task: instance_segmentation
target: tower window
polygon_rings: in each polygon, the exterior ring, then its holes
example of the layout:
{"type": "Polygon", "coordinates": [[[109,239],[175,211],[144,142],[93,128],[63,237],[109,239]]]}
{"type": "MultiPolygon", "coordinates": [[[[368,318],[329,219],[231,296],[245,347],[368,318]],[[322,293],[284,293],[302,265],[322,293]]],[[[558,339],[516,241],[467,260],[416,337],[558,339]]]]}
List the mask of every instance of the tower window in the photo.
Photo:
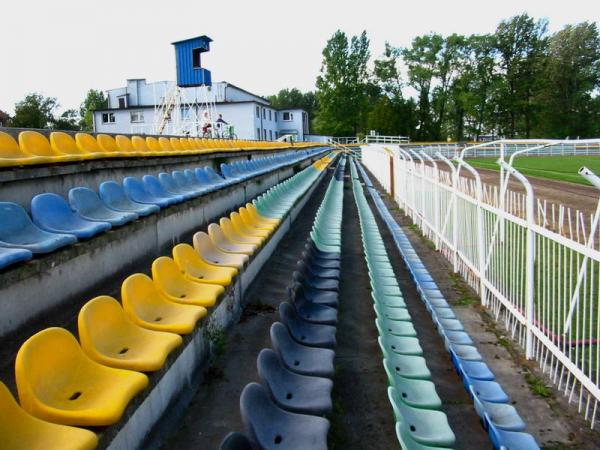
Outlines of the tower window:
{"type": "Polygon", "coordinates": [[[201,68],[201,56],[200,58],[201,53],[201,49],[200,48],[196,48],[192,50],[192,58],[193,68],[201,68]]]}

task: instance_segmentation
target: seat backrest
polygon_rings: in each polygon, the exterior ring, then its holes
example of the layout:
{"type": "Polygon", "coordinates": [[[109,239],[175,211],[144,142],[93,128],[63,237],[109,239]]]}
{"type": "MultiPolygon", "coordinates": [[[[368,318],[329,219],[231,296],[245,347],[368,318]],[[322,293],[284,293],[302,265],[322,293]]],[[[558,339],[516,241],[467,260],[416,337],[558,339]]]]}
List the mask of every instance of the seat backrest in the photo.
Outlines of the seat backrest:
{"type": "Polygon", "coordinates": [[[265,388],[257,383],[249,383],[243,390],[240,399],[240,410],[243,422],[250,436],[256,441],[267,441],[266,433],[271,434],[269,441],[273,440],[276,443],[280,443],[283,439],[280,419],[287,414],[281,410],[274,404],[265,388]]]}
{"type": "Polygon", "coordinates": [[[143,137],[137,136],[133,136],[131,139],[132,146],[136,153],[142,153],[150,151],[147,142],[143,137]]]}
{"type": "Polygon", "coordinates": [[[236,432],[230,432],[224,439],[219,446],[219,450],[253,450],[253,447],[247,437],[240,433],[236,432]]]}
{"type": "Polygon", "coordinates": [[[184,149],[179,139],[179,138],[172,137],[171,139],[170,137],[170,141],[172,149],[178,152],[180,152],[184,149]]]}
{"type": "Polygon", "coordinates": [[[97,193],[90,189],[85,187],[71,188],[68,194],[69,202],[73,209],[81,213],[83,213],[97,209],[102,209],[106,208],[100,199],[97,193]]]}
{"type": "Polygon", "coordinates": [[[75,136],[75,141],[77,146],[81,152],[86,154],[97,153],[101,153],[104,151],[100,147],[97,140],[91,135],[86,133],[77,133],[75,136]]]}
{"type": "Polygon", "coordinates": [[[152,276],[155,282],[157,283],[167,291],[172,292],[170,291],[178,292],[182,290],[183,287],[189,283],[183,276],[180,268],[172,258],[166,257],[158,257],[152,264],[152,276]]]}
{"type": "MultiPolygon", "coordinates": [[[[151,137],[147,137],[146,140],[146,144],[149,150],[153,152],[158,152],[162,151],[162,149],[159,142],[157,138],[151,137]]],[[[134,140],[139,136],[134,136],[134,140]]]]}
{"type": "Polygon", "coordinates": [[[31,201],[31,213],[35,222],[49,226],[53,228],[59,227],[66,223],[72,221],[75,216],[69,205],[64,198],[59,195],[52,193],[37,194],[31,201]]]}
{"type": "Polygon", "coordinates": [[[173,152],[174,150],[173,146],[172,146],[171,142],[168,138],[164,137],[159,137],[159,139],[158,140],[162,150],[165,151],[173,152]]]}
{"type": "Polygon", "coordinates": [[[181,138],[180,137],[179,142],[183,150],[190,150],[192,149],[189,142],[187,138],[181,138]]]}
{"type": "Polygon", "coordinates": [[[124,335],[128,330],[136,327],[127,319],[119,302],[112,297],[104,295],[96,297],[89,301],[80,309],[78,317],[78,333],[82,349],[91,357],[98,353],[110,353],[115,351],[114,347],[114,340],[110,338],[111,332],[116,332],[124,335]]]}
{"type": "Polygon", "coordinates": [[[74,138],[70,135],[66,133],[62,132],[52,132],[50,135],[50,144],[55,153],[61,154],[76,155],[81,155],[85,154],[77,145],[74,138]]]}
{"type": "Polygon", "coordinates": [[[10,134],[0,131],[0,158],[25,158],[30,156],[22,152],[17,142],[10,134]]]}
{"type": "Polygon", "coordinates": [[[201,255],[209,255],[215,252],[215,247],[207,233],[203,232],[196,232],[193,237],[193,245],[195,250],[201,255]]]}
{"type": "Polygon", "coordinates": [[[11,202],[0,202],[0,241],[2,236],[9,236],[13,234],[18,233],[25,228],[31,226],[35,226],[32,222],[28,214],[22,206],[11,202]]]}
{"type": "Polygon", "coordinates": [[[129,137],[122,135],[117,135],[115,139],[116,144],[119,150],[120,151],[126,153],[136,153],[136,149],[133,147],[132,142],[129,138],[129,137]]]}
{"type": "Polygon", "coordinates": [[[69,377],[65,376],[71,370],[90,363],[83,353],[76,339],[70,332],[63,328],[52,327],[43,330],[33,335],[23,343],[17,354],[15,366],[16,381],[20,403],[25,410],[30,412],[35,409],[35,399],[43,401],[46,396],[61,389],[61,383],[66,381],[69,377]]]}
{"type": "Polygon", "coordinates": [[[185,271],[186,267],[202,265],[203,261],[201,259],[199,254],[193,247],[188,244],[177,244],[172,250],[173,257],[175,261],[180,269],[185,271]]]}
{"type": "Polygon", "coordinates": [[[97,138],[98,143],[103,152],[110,153],[118,153],[119,149],[115,140],[112,136],[104,134],[98,134],[96,138],[97,138]]]}
{"type": "Polygon", "coordinates": [[[19,134],[19,144],[21,149],[24,153],[36,156],[44,156],[48,157],[57,156],[46,137],[40,133],[35,131],[24,131],[19,134]]]}
{"type": "Polygon", "coordinates": [[[125,194],[122,187],[116,182],[111,180],[112,181],[106,181],[100,184],[99,189],[99,195],[103,202],[109,205],[113,204],[117,204],[123,201],[127,201],[125,194]]]}
{"type": "Polygon", "coordinates": [[[136,315],[145,312],[155,314],[154,306],[163,304],[168,302],[158,288],[153,280],[147,275],[141,273],[137,273],[129,276],[122,284],[121,289],[121,295],[124,311],[135,311],[136,315]]]}

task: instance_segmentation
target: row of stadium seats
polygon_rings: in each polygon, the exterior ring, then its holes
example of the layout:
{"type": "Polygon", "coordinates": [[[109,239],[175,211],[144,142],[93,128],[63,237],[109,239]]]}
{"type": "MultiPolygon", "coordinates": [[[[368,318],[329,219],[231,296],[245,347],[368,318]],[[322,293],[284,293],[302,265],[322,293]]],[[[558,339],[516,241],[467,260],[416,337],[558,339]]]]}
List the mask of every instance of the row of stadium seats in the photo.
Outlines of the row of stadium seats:
{"type": "Polygon", "coordinates": [[[354,161],[350,161],[353,190],[358,210],[364,251],[370,279],[380,346],[384,355],[383,364],[389,381],[388,395],[394,411],[397,436],[403,449],[408,450],[442,448],[452,447],[455,443],[455,436],[449,425],[446,414],[441,409],[442,403],[437,393],[421,347],[397,281],[375,218],[360,183],[354,161]]]}
{"type": "Polygon", "coordinates": [[[292,287],[288,289],[289,300],[281,303],[279,307],[280,322],[275,322],[270,329],[270,336],[273,349],[263,349],[257,357],[257,367],[261,384],[251,383],[244,388],[240,398],[240,410],[247,434],[230,433],[221,444],[220,450],[280,449],[284,450],[301,449],[321,450],[327,448],[327,436],[330,425],[328,420],[323,417],[332,411],[331,395],[333,384],[337,315],[340,272],[341,232],[343,205],[343,179],[346,157],[342,157],[315,218],[311,235],[320,237],[320,242],[309,237],[297,269],[294,273],[292,287]]]}
{"type": "Polygon", "coordinates": [[[4,385],[0,383],[1,408],[7,412],[0,422],[2,449],[94,449],[98,441],[94,432],[74,427],[108,426],[118,421],[131,400],[150,384],[145,372],[152,372],[162,368],[169,354],[183,343],[180,335],[192,333],[199,319],[207,315],[207,308],[216,305],[218,299],[249,259],[278,227],[282,217],[309,188],[332,160],[326,156],[309,167],[272,188],[260,197],[260,212],[254,204],[248,204],[221,221],[208,227],[208,234],[199,231],[193,238],[194,247],[181,243],[173,249],[173,259],[161,256],[152,263],[152,278],[140,273],[131,275],[123,282],[121,292],[122,304],[110,296],[99,296],[86,303],[80,310],[77,321],[79,341],[66,329],[55,327],[45,329],[30,337],[21,347],[16,355],[15,370],[20,408],[4,385]]]}
{"type": "Polygon", "coordinates": [[[538,450],[539,447],[532,435],[523,432],[527,426],[511,403],[509,397],[495,380],[495,376],[483,359],[460,321],[456,316],[418,255],[404,232],[394,219],[376,191],[363,168],[359,166],[362,175],[380,214],[387,225],[419,291],[422,300],[429,311],[454,365],[466,389],[473,400],[475,409],[488,433],[492,444],[496,450],[505,449],[538,450]]]}
{"type": "Polygon", "coordinates": [[[221,169],[226,176],[220,176],[210,167],[205,167],[145,176],[141,179],[130,177],[124,178],[122,186],[113,181],[101,182],[98,193],[86,187],[77,187],[69,190],[68,201],[54,193],[37,194],[31,201],[31,218],[20,205],[9,202],[0,202],[0,269],[6,266],[31,259],[34,253],[48,253],[82,239],[87,239],[111,229],[156,212],[164,208],[221,188],[302,160],[323,151],[319,148],[303,151],[291,152],[247,161],[222,164],[221,169]]]}
{"type": "MultiPolygon", "coordinates": [[[[75,137],[63,132],[51,132],[49,139],[39,132],[29,130],[20,132],[17,142],[10,134],[0,131],[0,167],[7,167],[81,161],[105,158],[168,156],[184,155],[246,150],[267,150],[289,148],[291,144],[279,142],[234,140],[206,139],[186,137],[173,137],[131,136],[119,135],[115,137],[105,134],[99,134],[95,137],[86,133],[76,133],[75,137]]],[[[293,147],[300,148],[314,146],[314,143],[296,143],[293,147]]]]}

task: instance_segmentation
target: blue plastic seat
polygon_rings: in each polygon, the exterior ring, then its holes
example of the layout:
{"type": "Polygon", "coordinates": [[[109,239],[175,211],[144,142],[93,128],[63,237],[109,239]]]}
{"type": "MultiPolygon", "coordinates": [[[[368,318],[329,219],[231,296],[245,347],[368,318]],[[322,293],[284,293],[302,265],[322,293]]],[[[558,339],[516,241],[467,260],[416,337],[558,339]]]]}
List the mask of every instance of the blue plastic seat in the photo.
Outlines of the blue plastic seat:
{"type": "Polygon", "coordinates": [[[309,251],[319,258],[326,259],[330,259],[340,261],[341,257],[341,253],[331,252],[326,252],[320,249],[313,240],[309,237],[305,245],[305,249],[309,251]]]}
{"type": "Polygon", "coordinates": [[[198,196],[203,194],[207,191],[199,183],[197,179],[189,169],[185,171],[173,171],[171,175],[172,175],[173,179],[181,189],[185,189],[189,191],[193,192],[198,196]],[[190,177],[185,173],[189,171],[190,177]]]}
{"type": "Polygon", "coordinates": [[[77,238],[73,235],[69,234],[58,234],[46,232],[34,224],[25,210],[19,204],[8,202],[0,202],[0,246],[4,247],[25,249],[35,253],[49,253],[61,247],[77,242],[77,238]]]}
{"type": "Polygon", "coordinates": [[[195,191],[180,187],[171,174],[163,172],[159,174],[158,179],[164,190],[169,194],[177,196],[182,196],[184,200],[188,200],[196,197],[200,194],[195,191]]]}
{"type": "MultiPolygon", "coordinates": [[[[480,399],[472,388],[471,393],[473,399],[476,412],[482,419],[490,421],[498,428],[510,431],[522,431],[526,428],[526,424],[519,415],[515,407],[509,404],[505,403],[487,402],[480,399]]],[[[489,427],[489,423],[485,423],[485,427],[489,427]]]]}
{"type": "Polygon", "coordinates": [[[134,177],[126,177],[123,181],[123,187],[126,194],[132,201],[139,203],[159,206],[161,208],[165,208],[173,204],[172,199],[160,197],[157,197],[150,193],[142,181],[134,177]]]}
{"type": "Polygon", "coordinates": [[[271,342],[275,350],[286,367],[291,370],[299,374],[326,377],[332,377],[334,373],[334,352],[330,349],[310,347],[299,344],[293,339],[285,325],[279,322],[272,323],[270,331],[271,342]]]}
{"type": "Polygon", "coordinates": [[[308,275],[315,277],[327,279],[339,280],[340,276],[340,270],[333,268],[324,268],[306,261],[301,260],[297,262],[298,269],[308,275]]]}
{"type": "Polygon", "coordinates": [[[276,353],[270,349],[263,349],[259,354],[257,361],[258,373],[262,383],[266,386],[275,402],[282,408],[288,411],[304,414],[319,415],[328,414],[332,409],[331,393],[334,383],[328,378],[301,375],[291,371],[285,367],[276,353]]]}
{"type": "Polygon", "coordinates": [[[33,253],[29,250],[18,248],[9,248],[0,246],[0,269],[4,268],[10,265],[29,260],[33,257],[33,253]]]}
{"type": "Polygon", "coordinates": [[[315,347],[334,348],[336,343],[336,327],[330,325],[320,324],[316,324],[304,321],[298,314],[296,310],[292,304],[288,302],[282,302],[279,306],[279,314],[281,322],[285,325],[295,341],[303,345],[315,347]]]}
{"type": "Polygon", "coordinates": [[[288,289],[288,298],[291,300],[299,315],[302,319],[308,322],[320,324],[337,325],[337,309],[321,304],[311,302],[300,295],[293,296],[290,289],[288,289]]]}
{"type": "Polygon", "coordinates": [[[468,392],[477,396],[481,400],[489,402],[501,403],[505,403],[509,402],[509,396],[505,393],[500,384],[494,381],[479,380],[463,377],[463,384],[468,392]]]}
{"type": "Polygon", "coordinates": [[[293,278],[294,282],[297,282],[313,288],[318,289],[329,291],[338,292],[339,290],[339,281],[337,280],[322,278],[312,275],[305,270],[301,271],[293,271],[293,278]]]}
{"type": "Polygon", "coordinates": [[[101,222],[107,222],[113,226],[121,226],[140,217],[135,213],[131,212],[119,212],[109,209],[101,200],[96,192],[84,187],[78,187],[70,190],[68,196],[71,207],[83,218],[87,220],[101,222]]]}
{"type": "Polygon", "coordinates": [[[533,436],[527,433],[503,430],[495,426],[486,413],[485,421],[488,426],[488,431],[490,439],[495,450],[539,450],[539,446],[533,436]]]}
{"type": "Polygon", "coordinates": [[[157,212],[161,209],[159,206],[152,204],[144,204],[135,202],[131,200],[126,196],[122,186],[113,181],[107,181],[100,184],[99,189],[99,195],[103,202],[112,210],[123,212],[131,212],[135,213],[139,216],[146,216],[157,212]]]}
{"type": "Polygon", "coordinates": [[[327,450],[327,436],[329,429],[329,421],[321,417],[294,413],[283,410],[274,403],[264,387],[256,383],[250,383],[243,390],[240,399],[240,407],[242,419],[248,434],[257,444],[256,448],[267,450],[327,450]]]}
{"type": "Polygon", "coordinates": [[[107,222],[90,221],[85,219],[74,213],[64,198],[56,194],[50,193],[35,195],[31,202],[31,212],[34,223],[44,230],[54,233],[72,234],[79,239],[88,239],[106,231],[111,228],[111,224],[107,222]]]}
{"type": "Polygon", "coordinates": [[[331,291],[326,291],[305,286],[300,283],[294,282],[292,289],[292,295],[294,298],[298,296],[306,300],[314,303],[337,308],[339,303],[338,293],[331,291]]]}
{"type": "Polygon", "coordinates": [[[231,432],[224,438],[219,447],[219,450],[254,450],[252,445],[249,439],[244,435],[240,433],[236,432],[231,432]]]}
{"type": "Polygon", "coordinates": [[[228,185],[233,184],[238,182],[238,180],[229,180],[222,177],[221,175],[217,174],[213,168],[209,166],[208,166],[204,168],[204,170],[207,175],[208,179],[212,181],[213,184],[220,185],[228,185]]]}
{"type": "Polygon", "coordinates": [[[158,178],[152,175],[144,175],[142,179],[144,186],[148,192],[152,195],[157,198],[164,199],[168,201],[170,205],[177,204],[183,202],[186,198],[182,195],[167,192],[164,187],[161,183],[158,178]]]}
{"type": "Polygon", "coordinates": [[[339,260],[328,259],[320,257],[316,255],[312,252],[308,250],[304,250],[301,256],[303,260],[310,264],[313,264],[322,268],[331,269],[340,269],[341,264],[339,260]]]}

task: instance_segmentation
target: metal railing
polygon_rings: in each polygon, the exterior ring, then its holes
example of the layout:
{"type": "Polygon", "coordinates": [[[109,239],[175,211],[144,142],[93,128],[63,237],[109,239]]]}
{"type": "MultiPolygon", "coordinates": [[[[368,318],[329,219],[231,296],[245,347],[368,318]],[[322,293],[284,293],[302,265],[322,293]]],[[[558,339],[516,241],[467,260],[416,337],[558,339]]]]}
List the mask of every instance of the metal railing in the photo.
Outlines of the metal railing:
{"type": "MultiPolygon", "coordinates": [[[[460,273],[479,294],[483,303],[523,347],[528,359],[535,359],[559,389],[595,427],[600,397],[600,237],[597,229],[600,218],[600,200],[595,213],[579,211],[535,198],[533,189],[528,179],[512,166],[514,156],[507,162],[504,158],[517,152],[532,154],[570,149],[591,151],[600,147],[600,139],[577,143],[531,142],[517,144],[506,141],[495,143],[497,151],[502,154],[499,185],[486,185],[464,157],[476,154],[482,147],[462,149],[453,161],[441,151],[433,154],[408,148],[376,145],[362,146],[362,161],[388,192],[393,184],[395,201],[452,264],[454,271],[460,273]],[[507,190],[510,176],[524,186],[525,193],[507,190]],[[520,145],[515,150],[509,145],[520,145]]],[[[600,189],[600,180],[586,168],[579,173],[600,189]]]]}

